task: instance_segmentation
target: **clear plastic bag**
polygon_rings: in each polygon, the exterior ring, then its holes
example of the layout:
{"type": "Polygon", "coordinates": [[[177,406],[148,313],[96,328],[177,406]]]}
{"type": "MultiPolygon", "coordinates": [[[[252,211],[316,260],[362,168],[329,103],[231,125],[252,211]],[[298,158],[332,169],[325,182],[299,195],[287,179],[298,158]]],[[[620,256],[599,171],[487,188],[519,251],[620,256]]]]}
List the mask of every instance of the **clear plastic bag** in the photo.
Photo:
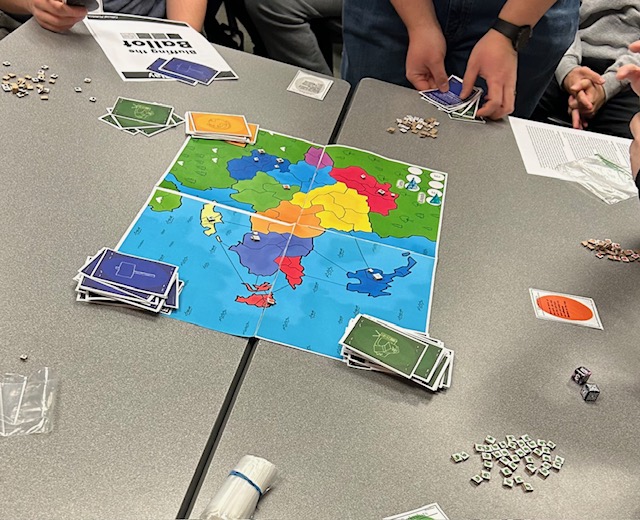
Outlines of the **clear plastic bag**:
{"type": "Polygon", "coordinates": [[[28,376],[10,373],[6,374],[0,378],[0,437],[6,437],[51,432],[53,425],[52,419],[54,400],[58,381],[52,369],[45,367],[28,376]]]}
{"type": "Polygon", "coordinates": [[[276,467],[265,459],[249,455],[244,455],[226,479],[222,486],[211,500],[199,518],[205,520],[244,520],[252,518],[259,499],[270,489],[277,477],[278,472],[276,467]]]}
{"type": "Polygon", "coordinates": [[[608,204],[614,204],[638,195],[638,190],[630,172],[618,165],[597,154],[589,157],[559,165],[558,169],[579,184],[608,204]]]}

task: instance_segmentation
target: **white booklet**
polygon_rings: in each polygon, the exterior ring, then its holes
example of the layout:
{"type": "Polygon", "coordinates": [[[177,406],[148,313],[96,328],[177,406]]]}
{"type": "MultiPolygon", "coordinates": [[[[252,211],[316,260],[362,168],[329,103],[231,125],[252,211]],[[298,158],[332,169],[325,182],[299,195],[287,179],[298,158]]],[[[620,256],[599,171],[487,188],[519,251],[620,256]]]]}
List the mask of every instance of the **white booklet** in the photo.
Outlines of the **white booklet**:
{"type": "MultiPolygon", "coordinates": [[[[164,70],[165,64],[173,59],[186,60],[193,62],[208,71],[215,70],[215,80],[239,78],[228,64],[206,38],[184,22],[173,21],[130,15],[103,13],[87,15],[84,22],[89,31],[98,43],[117,72],[124,81],[138,81],[171,80],[171,70],[164,70]],[[160,64],[161,73],[154,71],[154,64],[160,64]]],[[[193,85],[198,82],[208,84],[203,81],[194,81],[193,85]]],[[[178,77],[183,72],[177,72],[178,77]]]]}

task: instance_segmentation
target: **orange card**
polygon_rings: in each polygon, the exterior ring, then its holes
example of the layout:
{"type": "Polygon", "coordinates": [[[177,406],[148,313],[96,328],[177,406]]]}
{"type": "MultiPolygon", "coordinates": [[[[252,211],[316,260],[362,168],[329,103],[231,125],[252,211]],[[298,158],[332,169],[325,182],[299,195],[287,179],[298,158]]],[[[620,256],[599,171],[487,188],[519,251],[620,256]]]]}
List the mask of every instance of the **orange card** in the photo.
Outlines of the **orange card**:
{"type": "Polygon", "coordinates": [[[240,137],[251,137],[251,132],[244,116],[238,115],[208,113],[192,112],[190,114],[194,130],[199,133],[214,133],[240,137]]]}

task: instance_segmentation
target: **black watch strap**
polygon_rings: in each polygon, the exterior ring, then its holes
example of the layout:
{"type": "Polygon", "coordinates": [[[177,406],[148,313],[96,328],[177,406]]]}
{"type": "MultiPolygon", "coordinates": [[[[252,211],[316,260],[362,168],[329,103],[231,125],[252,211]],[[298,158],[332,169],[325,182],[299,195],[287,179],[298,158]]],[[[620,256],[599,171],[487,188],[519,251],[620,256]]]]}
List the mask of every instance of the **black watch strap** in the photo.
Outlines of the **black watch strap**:
{"type": "Polygon", "coordinates": [[[494,24],[492,28],[505,36],[511,40],[514,50],[519,51],[523,49],[530,38],[532,34],[532,29],[530,25],[518,26],[499,18],[494,24]]]}

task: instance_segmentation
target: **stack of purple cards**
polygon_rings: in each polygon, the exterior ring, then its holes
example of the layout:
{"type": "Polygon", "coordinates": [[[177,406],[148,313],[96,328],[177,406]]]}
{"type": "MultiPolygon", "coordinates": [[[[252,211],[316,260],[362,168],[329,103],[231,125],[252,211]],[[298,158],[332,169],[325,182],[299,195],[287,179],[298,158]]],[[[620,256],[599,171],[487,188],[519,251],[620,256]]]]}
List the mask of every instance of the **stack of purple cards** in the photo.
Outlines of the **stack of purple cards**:
{"type": "Polygon", "coordinates": [[[473,87],[473,93],[468,97],[464,99],[460,97],[463,87],[462,79],[452,74],[449,78],[449,89],[446,93],[436,89],[427,90],[419,92],[422,98],[438,108],[440,110],[447,112],[451,119],[469,122],[477,122],[484,123],[483,118],[476,118],[476,114],[479,107],[483,91],[480,87],[473,87]]]}
{"type": "Polygon", "coordinates": [[[179,306],[179,296],[184,284],[178,277],[178,266],[126,254],[103,247],[95,256],[88,258],[74,279],[78,284],[76,288],[77,301],[131,307],[157,313],[169,314],[179,306]]]}
{"type": "Polygon", "coordinates": [[[162,58],[157,58],[147,69],[161,77],[172,79],[194,86],[198,84],[209,85],[216,79],[236,79],[235,74],[230,71],[217,71],[210,67],[199,63],[178,58],[173,58],[166,60],[162,58]],[[231,78],[229,72],[234,75],[231,78]]]}

